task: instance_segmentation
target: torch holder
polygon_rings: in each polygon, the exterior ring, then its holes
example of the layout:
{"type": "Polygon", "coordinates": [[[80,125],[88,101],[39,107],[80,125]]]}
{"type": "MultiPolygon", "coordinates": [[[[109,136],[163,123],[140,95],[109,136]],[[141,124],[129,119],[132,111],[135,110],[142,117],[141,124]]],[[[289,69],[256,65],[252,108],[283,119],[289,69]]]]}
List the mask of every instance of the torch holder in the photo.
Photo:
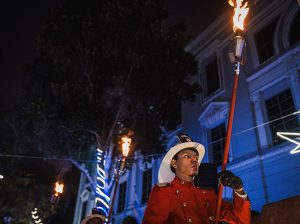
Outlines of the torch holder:
{"type": "Polygon", "coordinates": [[[58,194],[52,194],[50,200],[51,204],[53,205],[57,205],[58,204],[60,199],[60,195],[58,194]]]}
{"type": "Polygon", "coordinates": [[[246,47],[245,38],[243,37],[243,33],[240,29],[236,30],[234,37],[231,40],[231,42],[229,48],[229,58],[231,62],[231,63],[235,63],[239,62],[242,65],[244,65],[246,61],[246,47]]]}
{"type": "Polygon", "coordinates": [[[119,178],[119,177],[124,175],[127,169],[126,168],[126,161],[127,157],[123,156],[121,157],[123,158],[119,161],[119,165],[115,170],[116,177],[119,178]]]}
{"type": "Polygon", "coordinates": [[[119,183],[120,176],[124,175],[126,171],[126,161],[127,157],[126,156],[122,156],[122,158],[119,162],[120,165],[115,169],[115,185],[112,198],[111,203],[107,220],[107,223],[111,222],[110,221],[110,220],[114,206],[115,199],[117,190],[119,183]]]}

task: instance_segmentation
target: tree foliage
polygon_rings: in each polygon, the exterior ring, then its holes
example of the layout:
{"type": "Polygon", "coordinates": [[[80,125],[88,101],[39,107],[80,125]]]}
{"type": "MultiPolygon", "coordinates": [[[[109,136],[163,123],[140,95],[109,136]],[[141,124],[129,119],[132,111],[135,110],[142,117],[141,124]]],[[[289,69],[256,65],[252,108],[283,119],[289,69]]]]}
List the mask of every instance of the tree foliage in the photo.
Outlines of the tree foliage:
{"type": "MultiPolygon", "coordinates": [[[[76,197],[77,190],[75,188],[74,183],[77,183],[79,178],[78,171],[74,170],[71,164],[68,165],[72,168],[61,170],[62,165],[55,161],[51,162],[43,161],[44,162],[34,159],[19,159],[19,160],[4,158],[0,158],[0,164],[1,174],[4,174],[4,179],[0,179],[0,217],[2,218],[6,212],[10,213],[12,218],[12,224],[25,224],[33,222],[31,212],[34,208],[38,208],[38,214],[43,223],[70,223],[74,211],[73,208],[76,197]],[[55,168],[59,166],[60,174],[63,174],[65,183],[65,191],[61,198],[60,203],[56,205],[50,204],[50,198],[53,193],[53,186],[55,181],[55,176],[57,172],[55,168]],[[59,215],[61,214],[60,221],[52,222],[47,222],[59,215]],[[69,213],[72,212],[71,216],[65,217],[66,213],[69,213]]],[[[66,167],[66,163],[64,163],[64,167],[66,167]]]]}
{"type": "Polygon", "coordinates": [[[160,152],[163,148],[162,132],[173,129],[179,124],[181,117],[180,109],[182,100],[192,101],[199,90],[198,85],[188,83],[190,76],[196,74],[197,65],[193,56],[183,50],[185,42],[182,26],[176,26],[164,30],[162,24],[167,15],[163,7],[163,1],[157,0],[151,0],[107,1],[67,1],[63,8],[54,11],[49,21],[44,27],[38,39],[39,57],[34,64],[26,67],[25,72],[30,78],[27,93],[25,110],[31,117],[37,139],[38,148],[53,153],[61,153],[65,155],[78,155],[90,147],[96,140],[98,145],[105,148],[110,147],[115,140],[118,131],[125,127],[133,131],[134,135],[135,148],[142,150],[144,154],[160,152]]]}

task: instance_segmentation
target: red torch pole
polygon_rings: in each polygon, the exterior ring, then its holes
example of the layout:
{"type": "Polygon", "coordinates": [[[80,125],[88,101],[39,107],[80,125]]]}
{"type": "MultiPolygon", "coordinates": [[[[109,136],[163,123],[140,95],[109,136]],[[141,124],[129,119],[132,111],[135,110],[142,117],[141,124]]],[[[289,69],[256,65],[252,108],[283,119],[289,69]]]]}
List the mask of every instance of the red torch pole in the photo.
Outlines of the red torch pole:
{"type": "MultiPolygon", "coordinates": [[[[227,132],[226,137],[223,158],[222,167],[222,171],[226,170],[226,167],[228,160],[229,149],[232,131],[232,128],[235,108],[237,91],[239,74],[240,72],[240,67],[241,63],[246,63],[243,57],[243,53],[245,41],[242,34],[244,29],[243,24],[244,20],[247,15],[249,8],[247,8],[247,1],[244,5],[242,0],[228,0],[229,4],[234,8],[235,15],[234,13],[233,20],[234,24],[233,28],[235,35],[233,38],[233,52],[230,52],[229,54],[231,62],[235,63],[234,80],[232,90],[232,96],[230,104],[230,110],[228,120],[227,132]]],[[[215,216],[215,224],[218,224],[220,215],[220,211],[222,199],[223,190],[223,186],[220,182],[218,193],[217,204],[215,216]]]]}
{"type": "Polygon", "coordinates": [[[130,149],[131,139],[132,138],[127,137],[123,137],[121,138],[122,144],[122,151],[123,155],[121,160],[120,162],[120,166],[117,171],[116,169],[115,181],[115,185],[112,199],[111,203],[107,220],[107,223],[109,224],[112,214],[114,206],[115,199],[120,177],[124,174],[126,170],[125,171],[126,160],[130,149]]]}
{"type": "MultiPolygon", "coordinates": [[[[232,131],[232,127],[234,114],[236,101],[236,97],[238,84],[239,72],[240,62],[237,62],[236,65],[234,76],[234,81],[232,89],[232,97],[230,105],[230,110],[229,114],[227,131],[224,150],[222,166],[222,171],[227,169],[226,168],[226,167],[228,159],[229,150],[230,142],[232,131]]],[[[219,219],[221,203],[222,200],[223,186],[220,182],[219,186],[218,193],[217,205],[215,218],[215,223],[217,224],[219,219]]]]}
{"type": "MultiPolygon", "coordinates": [[[[113,194],[112,201],[110,206],[109,215],[108,213],[107,223],[109,223],[111,218],[112,213],[114,206],[114,204],[116,196],[117,189],[119,184],[120,174],[117,174],[115,177],[115,186],[113,194]]],[[[124,156],[123,156],[121,161],[121,165],[119,171],[116,171],[118,172],[120,171],[123,172],[125,168],[126,161],[126,157],[124,156]]]]}

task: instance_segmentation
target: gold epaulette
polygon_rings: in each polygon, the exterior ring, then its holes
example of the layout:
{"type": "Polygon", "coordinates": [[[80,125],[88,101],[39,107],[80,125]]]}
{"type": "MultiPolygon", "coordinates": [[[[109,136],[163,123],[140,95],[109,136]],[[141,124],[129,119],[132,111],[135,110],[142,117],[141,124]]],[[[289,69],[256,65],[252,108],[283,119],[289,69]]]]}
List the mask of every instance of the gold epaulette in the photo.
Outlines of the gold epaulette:
{"type": "Polygon", "coordinates": [[[161,187],[165,187],[170,186],[170,183],[157,183],[156,186],[161,187]]]}

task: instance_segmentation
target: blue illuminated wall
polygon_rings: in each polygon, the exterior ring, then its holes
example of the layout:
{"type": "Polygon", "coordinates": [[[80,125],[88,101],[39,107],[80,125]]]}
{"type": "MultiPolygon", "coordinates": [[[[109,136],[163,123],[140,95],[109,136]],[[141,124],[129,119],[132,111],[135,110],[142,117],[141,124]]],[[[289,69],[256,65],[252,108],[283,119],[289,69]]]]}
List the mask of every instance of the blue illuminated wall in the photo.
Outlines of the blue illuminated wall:
{"type": "MultiPolygon", "coordinates": [[[[245,36],[247,43],[247,58],[246,65],[241,68],[238,87],[237,98],[229,157],[229,163],[227,167],[243,179],[254,210],[260,211],[263,205],[300,194],[299,182],[300,178],[300,154],[291,155],[289,152],[296,146],[286,141],[280,144],[275,144],[272,137],[267,109],[265,102],[285,90],[290,89],[295,111],[300,111],[300,34],[294,31],[294,26],[300,27],[299,20],[299,6],[296,1],[290,0],[285,1],[281,0],[271,1],[263,0],[254,5],[250,5],[251,19],[247,21],[245,36]],[[273,53],[265,53],[269,57],[263,61],[259,52],[261,48],[273,50],[273,53]],[[270,37],[264,47],[262,41],[258,41],[258,35],[266,37],[270,37]]],[[[204,160],[206,162],[212,162],[212,151],[210,137],[210,130],[223,122],[227,123],[233,78],[234,65],[230,63],[228,55],[229,41],[233,34],[231,25],[228,21],[229,10],[227,11],[206,30],[187,45],[186,50],[195,55],[199,65],[199,74],[191,80],[199,83],[203,90],[195,103],[183,103],[182,129],[188,133],[195,139],[204,144],[207,150],[204,160]],[[220,88],[209,95],[205,94],[205,69],[206,61],[213,56],[217,57],[220,88]]],[[[230,197],[232,192],[226,189],[223,196],[230,197]]],[[[300,114],[294,116],[300,125],[300,114]]],[[[284,110],[285,106],[282,101],[282,109],[277,110],[284,110]]],[[[289,130],[287,123],[285,131],[289,130]]]]}

